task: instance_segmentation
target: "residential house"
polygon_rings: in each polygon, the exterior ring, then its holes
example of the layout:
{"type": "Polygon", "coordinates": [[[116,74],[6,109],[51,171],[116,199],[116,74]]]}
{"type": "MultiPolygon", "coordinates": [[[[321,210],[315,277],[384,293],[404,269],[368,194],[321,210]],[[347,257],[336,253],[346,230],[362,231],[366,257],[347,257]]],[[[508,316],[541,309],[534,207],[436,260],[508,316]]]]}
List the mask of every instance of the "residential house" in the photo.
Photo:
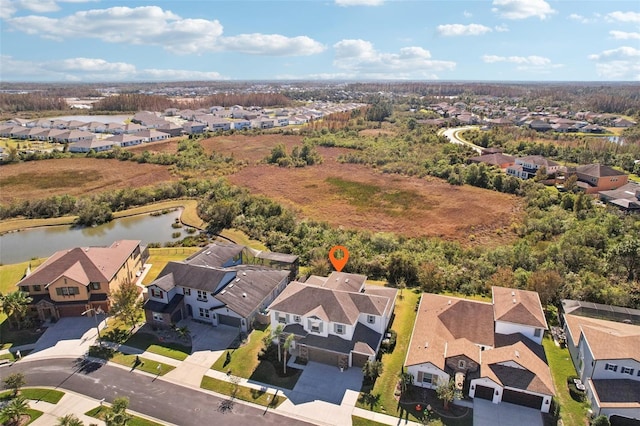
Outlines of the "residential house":
{"type": "Polygon", "coordinates": [[[274,119],[264,118],[259,118],[251,120],[251,126],[252,128],[265,129],[273,128],[274,126],[274,119]]]}
{"type": "Polygon", "coordinates": [[[70,143],[84,141],[89,141],[95,139],[96,137],[94,134],[86,131],[78,130],[68,130],[63,133],[59,134],[53,138],[55,142],[64,143],[70,143]]]}
{"type": "Polygon", "coordinates": [[[183,124],[183,131],[188,134],[199,134],[204,133],[204,132],[206,128],[206,123],[201,123],[193,121],[190,121],[183,124]]]}
{"type": "Polygon", "coordinates": [[[500,153],[494,153],[490,154],[487,154],[470,158],[469,161],[476,163],[483,163],[494,166],[498,167],[501,169],[505,169],[510,166],[514,165],[515,161],[515,157],[506,154],[500,153]]]}
{"type": "Polygon", "coordinates": [[[212,131],[226,131],[231,129],[231,122],[227,120],[221,119],[209,119],[207,122],[209,130],[212,131]]]}
{"type": "Polygon", "coordinates": [[[123,284],[134,281],[149,255],[140,245],[140,241],[130,240],[120,240],[107,247],[80,247],[56,252],[37,268],[16,284],[20,290],[27,293],[33,300],[30,305],[31,311],[42,321],[64,317],[80,316],[84,312],[91,309],[102,310],[107,313],[110,308],[109,296],[123,284]]]}
{"type": "Polygon", "coordinates": [[[232,128],[236,130],[243,130],[250,129],[251,127],[251,121],[244,119],[235,119],[237,120],[232,120],[232,128]]]}
{"type": "Polygon", "coordinates": [[[213,243],[181,262],[169,262],[154,281],[149,285],[144,306],[147,323],[157,326],[167,326],[189,317],[213,326],[226,325],[237,327],[244,332],[252,330],[255,321],[268,322],[264,312],[270,303],[284,290],[290,279],[290,274],[297,274],[297,256],[274,253],[281,260],[279,269],[264,265],[264,259],[269,257],[241,245],[213,243]]]}
{"type": "Polygon", "coordinates": [[[626,128],[635,126],[637,123],[633,121],[625,119],[620,117],[621,118],[614,119],[612,123],[614,127],[621,127],[626,128]]]}
{"type": "Polygon", "coordinates": [[[151,142],[155,142],[165,140],[169,138],[170,134],[154,129],[146,129],[139,131],[134,134],[135,136],[140,138],[146,143],[151,142]]]}
{"type": "Polygon", "coordinates": [[[608,416],[612,425],[640,424],[640,310],[563,299],[563,320],[567,346],[576,370],[585,389],[587,397],[596,416],[603,415],[608,416]]]}
{"type": "Polygon", "coordinates": [[[588,194],[594,194],[600,191],[614,190],[624,185],[628,182],[628,174],[614,169],[608,166],[600,164],[590,164],[576,167],[574,172],[570,170],[567,174],[576,173],[578,186],[588,194]]]}
{"type": "Polygon", "coordinates": [[[184,130],[182,126],[176,124],[171,122],[165,121],[165,122],[158,126],[156,130],[169,134],[169,137],[175,137],[180,136],[183,134],[184,130]]]}
{"type": "Polygon", "coordinates": [[[534,178],[539,169],[544,168],[547,175],[552,175],[559,171],[561,166],[560,164],[556,162],[539,155],[526,156],[528,157],[516,158],[513,166],[508,166],[506,173],[509,175],[524,179],[534,178]]]}
{"type": "Polygon", "coordinates": [[[599,191],[599,195],[601,200],[607,203],[614,205],[622,210],[626,212],[640,212],[640,184],[633,182],[629,182],[615,190],[599,191]]]}
{"type": "Polygon", "coordinates": [[[406,371],[413,376],[414,386],[435,389],[440,384],[453,380],[465,398],[478,398],[490,400],[494,403],[507,402],[535,408],[548,413],[555,392],[552,378],[541,343],[544,330],[548,329],[538,294],[534,292],[500,287],[492,287],[492,303],[426,293],[421,298],[405,362],[406,371]]]}
{"type": "Polygon", "coordinates": [[[361,367],[369,360],[374,360],[386,331],[395,306],[396,289],[366,285],[366,276],[339,272],[333,272],[327,277],[311,276],[304,282],[293,281],[268,307],[273,331],[279,325],[283,326],[282,340],[288,335],[294,335],[294,340],[289,353],[305,360],[325,363],[342,368],[361,367]]]}
{"type": "Polygon", "coordinates": [[[116,145],[121,147],[125,147],[138,145],[143,143],[143,138],[137,135],[133,135],[122,133],[124,134],[115,135],[105,139],[104,142],[112,142],[113,145],[116,145]]]}
{"type": "MultiPolygon", "coordinates": [[[[69,147],[69,152],[76,153],[87,153],[91,151],[98,152],[111,150],[118,143],[109,139],[98,139],[84,140],[70,144],[69,147]]],[[[113,136],[118,137],[123,135],[113,136]]]]}

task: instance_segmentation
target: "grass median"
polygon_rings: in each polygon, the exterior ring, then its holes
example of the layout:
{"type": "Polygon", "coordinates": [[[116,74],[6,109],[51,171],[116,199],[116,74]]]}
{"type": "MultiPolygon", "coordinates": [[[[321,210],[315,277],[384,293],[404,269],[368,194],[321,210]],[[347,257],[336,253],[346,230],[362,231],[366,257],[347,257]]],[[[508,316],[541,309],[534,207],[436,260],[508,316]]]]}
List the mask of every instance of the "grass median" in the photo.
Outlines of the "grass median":
{"type": "Polygon", "coordinates": [[[230,381],[221,380],[207,376],[203,376],[200,388],[209,390],[236,398],[245,401],[254,403],[265,407],[276,408],[287,399],[282,395],[277,395],[266,392],[266,389],[256,389],[234,384],[230,381]]]}

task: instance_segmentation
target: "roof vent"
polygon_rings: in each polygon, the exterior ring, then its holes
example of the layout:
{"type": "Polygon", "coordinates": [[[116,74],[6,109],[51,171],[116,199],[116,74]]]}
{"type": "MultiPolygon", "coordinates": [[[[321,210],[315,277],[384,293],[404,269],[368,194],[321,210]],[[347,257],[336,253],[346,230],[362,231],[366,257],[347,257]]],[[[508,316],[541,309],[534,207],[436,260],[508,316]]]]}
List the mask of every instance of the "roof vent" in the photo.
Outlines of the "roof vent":
{"type": "Polygon", "coordinates": [[[210,255],[211,253],[211,251],[209,251],[205,252],[206,255],[210,255]]]}
{"type": "Polygon", "coordinates": [[[247,294],[246,293],[242,293],[242,297],[245,298],[247,297],[247,294]]]}
{"type": "Polygon", "coordinates": [[[345,283],[348,283],[349,281],[348,277],[346,280],[345,278],[345,283]]]}
{"type": "Polygon", "coordinates": [[[425,342],[425,343],[424,347],[427,348],[428,348],[429,345],[428,342],[425,342]]]}
{"type": "Polygon", "coordinates": [[[246,272],[242,272],[242,275],[245,276],[247,275],[246,272]]]}
{"type": "Polygon", "coordinates": [[[513,291],[512,290],[511,295],[515,297],[515,291],[513,291]]]}
{"type": "Polygon", "coordinates": [[[226,289],[224,290],[222,290],[220,294],[221,294],[221,295],[226,293],[226,289]]]}
{"type": "Polygon", "coordinates": [[[234,285],[234,283],[232,283],[227,287],[232,288],[234,285]]]}
{"type": "Polygon", "coordinates": [[[515,305],[517,303],[516,299],[514,299],[516,298],[512,299],[512,301],[515,305]]]}
{"type": "Polygon", "coordinates": [[[239,282],[240,280],[240,278],[236,278],[235,282],[239,282]]]}
{"type": "Polygon", "coordinates": [[[451,305],[451,300],[449,300],[448,303],[448,305],[451,305]]]}
{"type": "Polygon", "coordinates": [[[520,354],[519,351],[516,350],[515,353],[516,358],[520,358],[520,354]]]}

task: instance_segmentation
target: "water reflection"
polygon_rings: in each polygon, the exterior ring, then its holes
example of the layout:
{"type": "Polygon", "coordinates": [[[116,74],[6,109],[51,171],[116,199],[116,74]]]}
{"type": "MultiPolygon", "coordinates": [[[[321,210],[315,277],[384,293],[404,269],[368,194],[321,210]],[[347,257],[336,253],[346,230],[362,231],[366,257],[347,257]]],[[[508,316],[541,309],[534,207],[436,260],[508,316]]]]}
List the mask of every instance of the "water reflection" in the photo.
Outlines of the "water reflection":
{"type": "Polygon", "coordinates": [[[5,234],[0,237],[0,263],[8,264],[26,261],[32,258],[47,257],[56,251],[78,247],[111,245],[115,240],[124,239],[132,239],[141,240],[142,244],[155,243],[164,243],[187,237],[184,228],[175,229],[170,226],[180,217],[181,209],[167,214],[158,216],[142,215],[128,217],[114,220],[109,223],[95,227],[86,227],[78,228],[65,225],[61,226],[43,227],[5,234]],[[171,234],[179,232],[179,236],[174,238],[171,234]]]}

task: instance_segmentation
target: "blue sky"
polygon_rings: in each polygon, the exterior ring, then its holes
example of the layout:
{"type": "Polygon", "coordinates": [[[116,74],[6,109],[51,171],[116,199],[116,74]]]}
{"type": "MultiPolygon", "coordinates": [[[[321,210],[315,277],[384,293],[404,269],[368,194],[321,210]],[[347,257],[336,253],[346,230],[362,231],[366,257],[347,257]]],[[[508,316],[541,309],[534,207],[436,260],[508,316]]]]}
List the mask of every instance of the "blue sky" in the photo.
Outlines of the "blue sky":
{"type": "Polygon", "coordinates": [[[6,81],[62,82],[208,80],[314,80],[318,79],[359,80],[586,81],[640,81],[640,0],[577,1],[557,0],[291,0],[108,1],[104,0],[0,0],[0,80],[6,81]]]}

